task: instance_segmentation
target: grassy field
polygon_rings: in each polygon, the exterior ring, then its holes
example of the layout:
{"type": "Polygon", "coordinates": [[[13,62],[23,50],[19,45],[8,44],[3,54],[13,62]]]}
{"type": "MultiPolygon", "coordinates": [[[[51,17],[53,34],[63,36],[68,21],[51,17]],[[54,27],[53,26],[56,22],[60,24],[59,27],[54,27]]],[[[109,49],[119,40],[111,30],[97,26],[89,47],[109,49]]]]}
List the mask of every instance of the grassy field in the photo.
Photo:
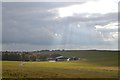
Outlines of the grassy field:
{"type": "Polygon", "coordinates": [[[101,51],[95,52],[97,51],[86,51],[88,52],[82,51],[63,51],[61,52],[56,52],[58,53],[68,57],[71,57],[76,56],[82,58],[78,61],[74,61],[52,62],[29,62],[11,61],[2,61],[3,69],[3,78],[111,78],[118,77],[118,62],[117,58],[118,54],[117,52],[101,51]]]}

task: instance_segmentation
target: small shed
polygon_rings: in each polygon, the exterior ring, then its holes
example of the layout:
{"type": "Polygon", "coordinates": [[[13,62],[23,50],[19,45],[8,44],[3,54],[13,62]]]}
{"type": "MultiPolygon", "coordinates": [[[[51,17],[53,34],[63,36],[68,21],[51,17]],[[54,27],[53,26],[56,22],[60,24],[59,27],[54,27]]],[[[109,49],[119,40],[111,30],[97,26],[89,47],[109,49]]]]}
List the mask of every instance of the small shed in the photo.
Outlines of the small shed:
{"type": "Polygon", "coordinates": [[[55,58],[57,59],[55,60],[60,61],[67,61],[68,58],[66,57],[60,56],[55,58]]]}
{"type": "Polygon", "coordinates": [[[48,58],[47,60],[50,62],[56,62],[57,61],[56,58],[48,58]]]}

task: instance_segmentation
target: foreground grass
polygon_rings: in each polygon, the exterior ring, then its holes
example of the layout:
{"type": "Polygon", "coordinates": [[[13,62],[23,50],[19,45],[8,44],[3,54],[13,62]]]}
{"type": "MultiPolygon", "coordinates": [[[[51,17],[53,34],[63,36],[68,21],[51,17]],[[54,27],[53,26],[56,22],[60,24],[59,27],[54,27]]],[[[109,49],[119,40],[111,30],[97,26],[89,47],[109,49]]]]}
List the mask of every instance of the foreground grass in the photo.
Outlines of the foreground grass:
{"type": "Polygon", "coordinates": [[[87,61],[78,61],[62,62],[54,62],[56,63],[49,62],[25,62],[24,65],[20,65],[24,62],[12,61],[4,61],[2,62],[3,66],[3,78],[107,78],[111,77],[109,78],[117,77],[118,72],[118,68],[115,66],[116,67],[111,66],[113,67],[105,66],[100,66],[96,64],[85,62],[87,61]]]}
{"type": "Polygon", "coordinates": [[[20,65],[24,63],[23,62],[17,61],[3,61],[2,64],[3,70],[2,77],[5,78],[114,78],[118,77],[118,52],[116,51],[94,51],[74,50],[76,51],[73,50],[69,51],[54,51],[44,52],[47,54],[53,53],[57,53],[67,57],[80,57],[81,59],[80,61],[76,61],[64,62],[66,61],[60,62],[54,62],[56,63],[48,62],[27,62],[22,65],[20,65]]]}

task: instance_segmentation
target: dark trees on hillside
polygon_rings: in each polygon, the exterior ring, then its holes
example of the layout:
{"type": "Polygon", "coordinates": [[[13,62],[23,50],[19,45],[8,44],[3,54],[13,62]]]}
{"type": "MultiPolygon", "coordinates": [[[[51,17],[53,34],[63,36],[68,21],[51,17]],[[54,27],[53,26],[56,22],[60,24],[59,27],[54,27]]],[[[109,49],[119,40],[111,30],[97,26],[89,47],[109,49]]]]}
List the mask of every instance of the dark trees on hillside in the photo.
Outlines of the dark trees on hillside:
{"type": "Polygon", "coordinates": [[[32,55],[29,56],[29,61],[36,61],[36,56],[32,55]]]}
{"type": "Polygon", "coordinates": [[[20,61],[21,59],[20,58],[20,54],[12,54],[4,53],[6,54],[2,54],[2,60],[9,60],[16,61],[20,61]]]}
{"type": "Polygon", "coordinates": [[[58,56],[62,56],[60,54],[52,53],[53,54],[39,53],[40,54],[36,53],[30,52],[32,53],[28,52],[3,52],[2,55],[2,60],[13,61],[34,61],[38,60],[41,61],[45,61],[49,58],[52,57],[50,58],[54,58],[58,56]]]}
{"type": "Polygon", "coordinates": [[[25,53],[21,53],[11,52],[5,52],[3,53],[2,54],[2,60],[15,61],[25,61],[29,60],[28,56],[29,55],[25,53]]]}

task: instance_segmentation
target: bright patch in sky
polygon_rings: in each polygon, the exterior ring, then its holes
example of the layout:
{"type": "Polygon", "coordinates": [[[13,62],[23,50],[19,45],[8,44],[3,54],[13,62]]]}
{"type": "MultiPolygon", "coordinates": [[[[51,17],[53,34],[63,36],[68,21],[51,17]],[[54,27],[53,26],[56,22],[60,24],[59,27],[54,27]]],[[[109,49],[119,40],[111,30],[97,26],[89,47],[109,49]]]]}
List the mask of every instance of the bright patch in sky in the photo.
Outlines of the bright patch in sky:
{"type": "Polygon", "coordinates": [[[59,34],[55,33],[54,36],[55,34],[55,38],[60,39],[62,38],[61,34],[59,34]]]}
{"type": "Polygon", "coordinates": [[[117,31],[109,32],[106,31],[105,33],[102,33],[103,30],[117,30],[118,28],[118,23],[116,22],[112,22],[106,25],[101,26],[103,25],[96,25],[95,27],[98,32],[99,32],[102,37],[104,41],[113,41],[118,40],[118,32],[117,31]]]}
{"type": "Polygon", "coordinates": [[[80,26],[80,24],[77,24],[78,29],[80,26]]]}
{"type": "Polygon", "coordinates": [[[103,36],[103,40],[106,41],[111,41],[118,40],[118,32],[110,32],[110,33],[103,36]]]}
{"type": "Polygon", "coordinates": [[[116,21],[115,23],[111,23],[103,26],[99,25],[97,25],[95,26],[97,30],[98,29],[117,29],[118,27],[118,23],[116,21]]]}
{"type": "MultiPolygon", "coordinates": [[[[97,1],[90,1],[83,4],[77,5],[73,5],[71,6],[58,8],[59,16],[60,17],[65,17],[72,16],[76,14],[91,13],[95,13],[104,14],[112,12],[117,12],[118,11],[117,7],[118,9],[118,3],[117,5],[116,1],[112,0],[114,1],[110,0],[101,0],[97,1]]],[[[85,16],[87,17],[91,16],[89,15],[85,16]]]]}

